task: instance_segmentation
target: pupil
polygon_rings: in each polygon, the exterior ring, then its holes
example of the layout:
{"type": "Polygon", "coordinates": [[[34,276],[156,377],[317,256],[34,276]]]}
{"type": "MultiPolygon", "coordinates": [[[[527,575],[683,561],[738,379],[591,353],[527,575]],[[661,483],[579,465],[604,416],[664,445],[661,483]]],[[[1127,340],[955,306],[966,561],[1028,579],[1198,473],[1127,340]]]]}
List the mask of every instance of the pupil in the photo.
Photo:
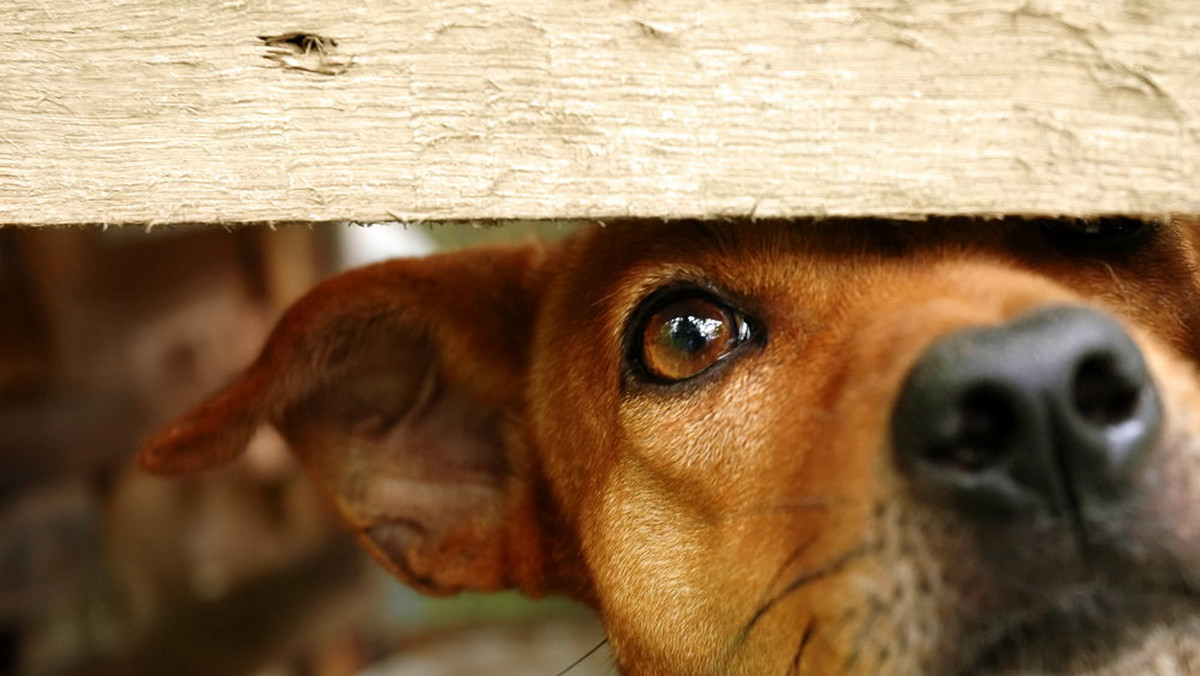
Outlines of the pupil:
{"type": "Polygon", "coordinates": [[[671,344],[674,348],[687,353],[696,353],[706,348],[710,343],[718,338],[723,327],[723,322],[718,319],[689,316],[679,316],[668,321],[668,333],[671,344]]]}

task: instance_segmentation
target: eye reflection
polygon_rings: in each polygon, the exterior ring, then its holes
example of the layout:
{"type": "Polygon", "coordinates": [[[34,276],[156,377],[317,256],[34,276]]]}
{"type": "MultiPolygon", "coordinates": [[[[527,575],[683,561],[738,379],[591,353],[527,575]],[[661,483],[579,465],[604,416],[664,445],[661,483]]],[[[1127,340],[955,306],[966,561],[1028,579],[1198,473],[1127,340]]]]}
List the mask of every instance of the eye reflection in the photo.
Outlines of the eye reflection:
{"type": "Polygon", "coordinates": [[[647,374],[657,380],[671,382],[687,379],[706,370],[730,352],[743,340],[749,336],[748,325],[728,308],[706,297],[686,296],[667,303],[648,317],[641,330],[641,364],[647,374]]]}
{"type": "Polygon", "coordinates": [[[669,320],[665,327],[666,336],[672,347],[686,352],[693,353],[701,350],[714,341],[718,340],[725,329],[725,323],[718,319],[693,316],[689,315],[685,317],[677,317],[669,320]]]}

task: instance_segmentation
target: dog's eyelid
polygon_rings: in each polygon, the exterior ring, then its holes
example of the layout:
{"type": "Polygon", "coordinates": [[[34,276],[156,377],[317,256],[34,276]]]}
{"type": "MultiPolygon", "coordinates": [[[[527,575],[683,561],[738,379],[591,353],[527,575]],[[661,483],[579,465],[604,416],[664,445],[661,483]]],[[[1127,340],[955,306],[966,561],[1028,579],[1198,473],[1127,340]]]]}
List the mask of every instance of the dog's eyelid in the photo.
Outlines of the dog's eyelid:
{"type": "Polygon", "coordinates": [[[695,380],[736,354],[746,343],[761,342],[764,333],[755,318],[738,307],[740,303],[730,300],[732,295],[713,289],[710,284],[667,284],[644,297],[627,322],[625,346],[625,373],[630,383],[637,382],[660,387],[673,387],[695,380]]]}

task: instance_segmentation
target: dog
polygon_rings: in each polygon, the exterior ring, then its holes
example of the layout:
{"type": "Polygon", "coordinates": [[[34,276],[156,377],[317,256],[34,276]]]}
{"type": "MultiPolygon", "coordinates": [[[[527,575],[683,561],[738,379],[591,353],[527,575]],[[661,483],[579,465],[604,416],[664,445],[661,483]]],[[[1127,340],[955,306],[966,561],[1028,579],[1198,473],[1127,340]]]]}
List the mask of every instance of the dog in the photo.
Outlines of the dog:
{"type": "Polygon", "coordinates": [[[402,581],[428,594],[516,589],[532,597],[563,593],[598,609],[618,668],[629,676],[753,675],[1200,674],[1200,328],[1200,227],[1185,219],[1009,220],[972,220],[621,224],[589,228],[557,243],[478,249],[363,267],[323,282],[284,315],[256,363],[242,377],[147,443],[142,466],[161,475],[194,472],[230,461],[262,425],[275,425],[367,550],[402,581]]]}

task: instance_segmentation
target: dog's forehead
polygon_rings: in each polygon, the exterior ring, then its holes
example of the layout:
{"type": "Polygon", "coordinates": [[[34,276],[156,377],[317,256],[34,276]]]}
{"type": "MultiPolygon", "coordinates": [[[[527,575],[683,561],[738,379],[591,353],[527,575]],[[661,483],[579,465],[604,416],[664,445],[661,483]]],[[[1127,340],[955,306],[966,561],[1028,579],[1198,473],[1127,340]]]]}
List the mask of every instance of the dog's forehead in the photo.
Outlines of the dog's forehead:
{"type": "Polygon", "coordinates": [[[603,330],[614,342],[641,302],[670,285],[688,285],[708,290],[748,311],[764,310],[782,311],[789,306],[804,306],[808,312],[819,312],[823,306],[835,307],[840,297],[876,280],[871,278],[885,268],[963,256],[965,250],[996,256],[1007,256],[1011,228],[966,228],[947,238],[948,230],[891,223],[839,223],[703,224],[686,222],[657,225],[631,224],[603,227],[586,232],[563,249],[561,259],[551,263],[551,296],[560,299],[548,305],[550,315],[589,316],[591,341],[603,330]]]}
{"type": "Polygon", "coordinates": [[[587,270],[584,274],[591,282],[607,278],[615,285],[628,284],[642,276],[654,283],[675,269],[683,273],[701,274],[724,279],[734,279],[777,271],[795,273],[820,263],[827,278],[830,266],[857,269],[900,259],[928,261],[970,255],[1011,258],[1015,255],[1036,255],[1046,248],[1034,226],[979,223],[908,223],[889,221],[856,221],[816,222],[732,224],[680,222],[657,225],[625,224],[597,228],[583,234],[569,251],[573,268],[587,270]]]}
{"type": "Polygon", "coordinates": [[[1200,296],[1195,285],[1200,228],[1182,222],[1162,223],[1147,229],[1153,234],[1140,245],[1091,248],[1054,235],[1053,227],[1039,222],[946,219],[917,222],[841,219],[820,221],[715,224],[686,222],[660,224],[624,223],[587,230],[562,249],[551,273],[560,303],[549,303],[551,313],[578,314],[585,309],[595,321],[603,317],[613,338],[641,300],[662,286],[683,281],[705,286],[778,309],[794,305],[812,313],[835,307],[864,288],[890,284],[888,275],[903,275],[916,268],[976,260],[1032,272],[1056,281],[1077,294],[1114,307],[1139,322],[1159,325],[1164,314],[1180,318],[1170,326],[1163,326],[1163,336],[1183,351],[1200,355],[1200,296]]]}

